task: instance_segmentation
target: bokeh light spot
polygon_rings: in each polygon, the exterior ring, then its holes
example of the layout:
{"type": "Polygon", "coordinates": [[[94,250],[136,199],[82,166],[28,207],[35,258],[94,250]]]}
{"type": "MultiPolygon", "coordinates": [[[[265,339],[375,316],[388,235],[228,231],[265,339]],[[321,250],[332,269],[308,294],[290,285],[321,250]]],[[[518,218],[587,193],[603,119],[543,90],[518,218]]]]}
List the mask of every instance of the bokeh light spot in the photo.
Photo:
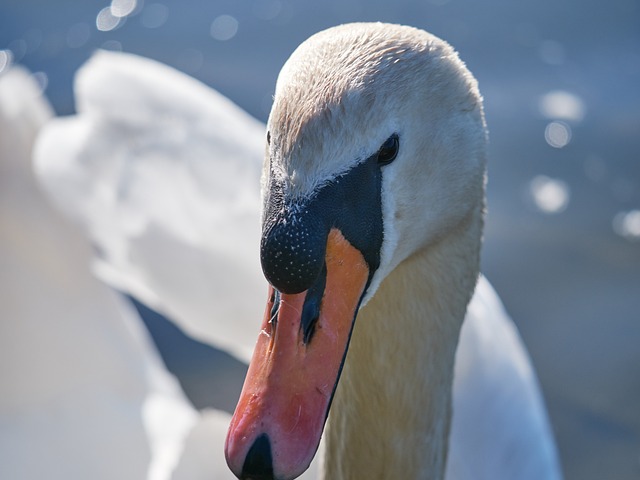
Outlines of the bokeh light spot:
{"type": "Polygon", "coordinates": [[[115,51],[121,51],[123,50],[121,42],[120,42],[116,40],[108,40],[103,43],[101,47],[102,48],[106,50],[115,51]]]}
{"type": "Polygon", "coordinates": [[[131,14],[135,9],[137,5],[137,0],[112,0],[110,8],[113,16],[120,18],[125,17],[131,14]]]}
{"type": "Polygon", "coordinates": [[[570,126],[563,122],[557,121],[553,121],[546,126],[544,134],[546,142],[551,146],[555,148],[563,148],[571,141],[571,130],[570,126]]]}
{"type": "Polygon", "coordinates": [[[13,59],[12,52],[9,50],[0,50],[0,73],[7,68],[12,64],[12,57],[13,59]]]}
{"type": "Polygon", "coordinates": [[[169,11],[168,7],[163,4],[159,3],[154,3],[146,6],[142,13],[141,24],[146,28],[158,28],[165,24],[168,19],[169,15],[169,11]]]}
{"type": "Polygon", "coordinates": [[[615,215],[613,222],[613,226],[614,232],[630,241],[640,241],[640,210],[632,210],[627,212],[621,212],[615,215]]]}
{"type": "Polygon", "coordinates": [[[226,41],[231,39],[237,34],[239,23],[232,15],[220,15],[211,23],[210,33],[213,38],[220,41],[226,41]]]}
{"type": "Polygon", "coordinates": [[[584,118],[585,111],[585,107],[584,103],[580,97],[570,92],[562,90],[555,90],[549,92],[541,97],[539,103],[539,109],[542,115],[550,119],[558,119],[578,122],[584,118]]]}
{"type": "Polygon", "coordinates": [[[98,12],[96,19],[96,27],[98,30],[107,32],[113,30],[119,26],[122,20],[122,18],[113,15],[110,7],[105,7],[98,12]]]}
{"type": "Polygon", "coordinates": [[[566,182],[541,175],[533,178],[529,184],[529,191],[536,207],[541,211],[548,214],[554,214],[562,212],[567,208],[570,198],[570,191],[566,182]]]}

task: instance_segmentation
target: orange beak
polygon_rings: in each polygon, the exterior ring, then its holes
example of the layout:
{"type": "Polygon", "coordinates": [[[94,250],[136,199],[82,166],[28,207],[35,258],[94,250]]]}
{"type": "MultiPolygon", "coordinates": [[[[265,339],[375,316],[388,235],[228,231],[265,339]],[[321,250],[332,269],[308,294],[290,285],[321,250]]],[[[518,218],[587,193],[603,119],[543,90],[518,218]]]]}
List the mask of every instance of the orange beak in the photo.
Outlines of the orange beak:
{"type": "Polygon", "coordinates": [[[325,257],[326,281],[312,338],[306,337],[302,324],[302,310],[310,290],[297,294],[281,294],[277,306],[278,297],[270,285],[269,297],[261,329],[240,398],[229,428],[225,448],[227,463],[238,478],[258,478],[293,479],[307,469],[318,447],[324,424],[347,350],[358,307],[368,280],[369,268],[361,253],[346,240],[337,228],[329,232],[325,257]]]}

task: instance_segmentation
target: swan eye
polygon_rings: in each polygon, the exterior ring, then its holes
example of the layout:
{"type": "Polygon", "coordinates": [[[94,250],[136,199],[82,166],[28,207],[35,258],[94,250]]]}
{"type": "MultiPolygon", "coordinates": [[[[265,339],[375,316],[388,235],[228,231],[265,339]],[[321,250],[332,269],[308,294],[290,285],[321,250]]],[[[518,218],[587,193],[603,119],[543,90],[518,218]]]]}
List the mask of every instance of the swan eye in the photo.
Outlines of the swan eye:
{"type": "Polygon", "coordinates": [[[383,143],[377,153],[377,160],[380,165],[386,165],[392,162],[396,158],[399,148],[399,139],[398,134],[394,133],[383,143]]]}
{"type": "Polygon", "coordinates": [[[267,131],[266,138],[268,146],[269,145],[270,145],[271,140],[271,136],[270,131],[267,131]]]}

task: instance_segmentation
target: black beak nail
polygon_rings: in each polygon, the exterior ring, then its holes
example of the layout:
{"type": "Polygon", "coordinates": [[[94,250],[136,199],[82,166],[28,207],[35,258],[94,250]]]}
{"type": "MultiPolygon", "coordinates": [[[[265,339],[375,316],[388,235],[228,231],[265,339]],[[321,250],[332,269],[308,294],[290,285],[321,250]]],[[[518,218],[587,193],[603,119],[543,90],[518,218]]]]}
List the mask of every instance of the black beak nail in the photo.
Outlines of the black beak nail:
{"type": "Polygon", "coordinates": [[[273,467],[270,440],[266,434],[261,434],[255,441],[249,451],[243,465],[241,479],[246,480],[273,480],[273,467]]]}

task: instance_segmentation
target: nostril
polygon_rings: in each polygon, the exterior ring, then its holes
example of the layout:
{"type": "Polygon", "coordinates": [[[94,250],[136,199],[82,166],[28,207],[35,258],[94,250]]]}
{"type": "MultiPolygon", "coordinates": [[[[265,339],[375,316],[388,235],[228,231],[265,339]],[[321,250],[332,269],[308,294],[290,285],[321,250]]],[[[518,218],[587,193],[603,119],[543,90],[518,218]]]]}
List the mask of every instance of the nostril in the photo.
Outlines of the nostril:
{"type": "Polygon", "coordinates": [[[262,434],[255,440],[248,453],[243,465],[241,479],[246,480],[273,480],[273,469],[271,449],[269,438],[266,434],[262,434]]]}
{"type": "Polygon", "coordinates": [[[303,334],[303,340],[304,344],[309,344],[314,336],[316,325],[319,319],[321,304],[325,289],[326,283],[326,264],[322,269],[316,281],[308,290],[303,306],[301,317],[301,326],[303,334]]]}

